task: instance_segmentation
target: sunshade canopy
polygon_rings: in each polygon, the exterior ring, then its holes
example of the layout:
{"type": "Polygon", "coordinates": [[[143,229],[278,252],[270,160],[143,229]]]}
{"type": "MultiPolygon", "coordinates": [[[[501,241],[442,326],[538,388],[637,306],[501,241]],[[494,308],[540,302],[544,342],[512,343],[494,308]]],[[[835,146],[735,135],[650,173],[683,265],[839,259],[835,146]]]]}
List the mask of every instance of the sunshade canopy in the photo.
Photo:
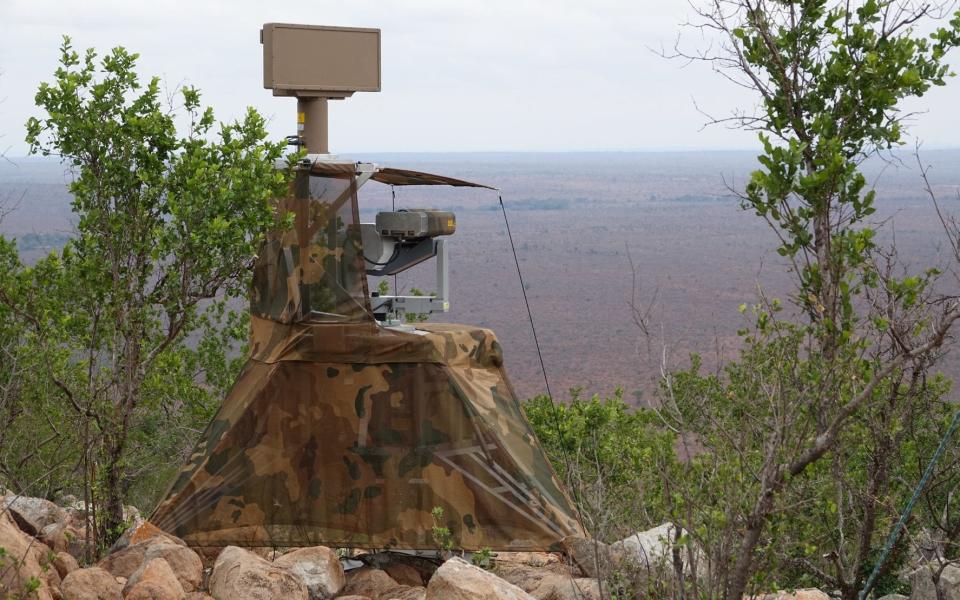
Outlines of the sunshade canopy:
{"type": "Polygon", "coordinates": [[[490,189],[497,189],[491,186],[450,177],[411,170],[377,166],[370,163],[359,163],[328,161],[315,161],[310,168],[310,173],[317,176],[330,177],[350,177],[358,173],[368,169],[374,169],[370,179],[384,184],[400,186],[421,185],[442,185],[458,187],[472,187],[490,189]]]}

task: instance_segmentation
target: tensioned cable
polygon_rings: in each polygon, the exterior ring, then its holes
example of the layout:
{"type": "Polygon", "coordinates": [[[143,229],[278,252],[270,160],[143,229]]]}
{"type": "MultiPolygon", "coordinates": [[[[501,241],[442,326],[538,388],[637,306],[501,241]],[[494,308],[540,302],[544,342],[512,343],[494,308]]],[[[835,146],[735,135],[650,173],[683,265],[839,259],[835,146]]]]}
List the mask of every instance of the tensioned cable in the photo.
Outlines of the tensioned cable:
{"type": "Polygon", "coordinates": [[[874,584],[892,549],[900,537],[907,521],[915,505],[933,473],[935,466],[945,451],[949,440],[960,426],[960,410],[955,415],[951,423],[930,460],[912,496],[900,516],[899,520],[889,535],[882,550],[881,554],[859,595],[859,600],[864,600],[874,584]]]}
{"type": "MultiPolygon", "coordinates": [[[[395,185],[390,185],[391,193],[392,205],[391,210],[396,213],[396,196],[395,185]]],[[[398,274],[395,273],[393,277],[394,277],[394,295],[399,295],[398,280],[398,274]]]]}
{"type": "MultiPolygon", "coordinates": [[[[502,195],[498,195],[500,205],[504,219],[519,279],[529,321],[542,371],[548,397],[553,408],[551,413],[563,456],[568,476],[571,472],[571,465],[562,429],[558,417],[553,395],[551,391],[543,357],[530,306],[523,277],[519,263],[518,257],[503,200],[502,195]]],[[[584,526],[580,508],[580,499],[575,486],[572,486],[575,497],[575,507],[580,526],[586,531],[584,526]]]]}

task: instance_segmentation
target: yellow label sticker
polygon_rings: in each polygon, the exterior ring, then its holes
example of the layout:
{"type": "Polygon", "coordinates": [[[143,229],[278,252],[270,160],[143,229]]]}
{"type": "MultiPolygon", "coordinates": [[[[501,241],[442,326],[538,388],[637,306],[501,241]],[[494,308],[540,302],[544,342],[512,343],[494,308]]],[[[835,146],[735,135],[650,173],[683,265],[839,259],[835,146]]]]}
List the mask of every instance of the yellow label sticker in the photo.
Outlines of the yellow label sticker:
{"type": "Polygon", "coordinates": [[[450,218],[452,219],[448,219],[447,226],[449,228],[450,228],[454,227],[455,223],[454,219],[450,218]]]}
{"type": "Polygon", "coordinates": [[[300,125],[301,124],[305,123],[305,113],[303,112],[298,112],[297,115],[297,121],[300,125]]]}

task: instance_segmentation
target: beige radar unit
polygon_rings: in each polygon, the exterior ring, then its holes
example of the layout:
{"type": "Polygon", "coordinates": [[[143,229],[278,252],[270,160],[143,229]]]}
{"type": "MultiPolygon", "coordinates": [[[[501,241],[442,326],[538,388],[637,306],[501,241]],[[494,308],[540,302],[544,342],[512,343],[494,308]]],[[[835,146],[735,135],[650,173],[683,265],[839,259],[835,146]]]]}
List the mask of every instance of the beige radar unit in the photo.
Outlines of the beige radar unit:
{"type": "Polygon", "coordinates": [[[298,133],[290,141],[304,147],[312,154],[328,154],[328,100],[346,98],[357,92],[378,92],[381,88],[380,29],[266,23],[261,31],[261,42],[263,46],[264,88],[272,90],[275,96],[292,96],[297,98],[298,133]]]}

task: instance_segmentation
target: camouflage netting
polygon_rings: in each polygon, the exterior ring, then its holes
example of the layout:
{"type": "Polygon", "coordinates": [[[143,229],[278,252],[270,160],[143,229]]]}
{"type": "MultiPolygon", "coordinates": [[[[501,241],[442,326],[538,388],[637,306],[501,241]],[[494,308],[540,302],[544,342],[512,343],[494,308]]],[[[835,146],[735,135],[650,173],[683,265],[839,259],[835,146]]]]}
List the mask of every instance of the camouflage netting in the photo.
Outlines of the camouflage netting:
{"type": "Polygon", "coordinates": [[[250,360],[151,521],[195,546],[303,546],[435,549],[432,508],[442,507],[456,547],[528,550],[553,550],[564,536],[583,533],[571,505],[525,419],[503,370],[501,349],[492,331],[468,326],[442,324],[420,325],[413,332],[379,326],[370,314],[359,233],[355,178],[351,164],[343,173],[299,177],[297,199],[285,200],[282,208],[295,214],[294,228],[269,236],[256,267],[252,300],[252,351],[250,360]]]}

